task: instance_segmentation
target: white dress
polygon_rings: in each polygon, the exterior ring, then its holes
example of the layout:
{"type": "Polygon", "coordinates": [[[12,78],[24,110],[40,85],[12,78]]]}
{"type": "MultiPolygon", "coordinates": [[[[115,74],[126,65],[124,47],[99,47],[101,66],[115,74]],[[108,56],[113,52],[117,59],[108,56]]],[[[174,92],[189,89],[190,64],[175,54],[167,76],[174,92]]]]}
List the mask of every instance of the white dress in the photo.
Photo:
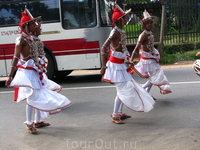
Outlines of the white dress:
{"type": "MultiPolygon", "coordinates": [[[[140,52],[140,59],[138,63],[134,66],[135,72],[137,72],[140,76],[145,78],[149,78],[150,82],[154,85],[159,87],[160,89],[160,93],[163,94],[171,93],[171,89],[167,78],[164,74],[164,72],[160,67],[159,62],[160,58],[160,54],[159,54],[158,50],[153,47],[154,40],[153,35],[149,35],[148,37],[149,39],[148,48],[151,49],[151,52],[146,52],[141,49],[140,52]],[[154,55],[150,54],[153,53],[154,55]]],[[[139,40],[143,33],[139,36],[139,40]]]]}
{"type": "Polygon", "coordinates": [[[20,87],[17,94],[18,94],[17,99],[16,101],[19,102],[25,100],[26,100],[27,104],[32,107],[39,110],[46,112],[49,112],[49,114],[53,114],[61,111],[61,109],[67,107],[71,105],[71,101],[66,97],[65,96],[58,93],[56,92],[61,90],[61,88],[59,85],[52,81],[47,78],[46,75],[42,81],[39,78],[38,72],[35,70],[30,69],[31,68],[32,68],[36,69],[35,62],[31,59],[27,61],[23,61],[23,65],[20,66],[25,67],[23,68],[18,68],[18,69],[15,76],[10,85],[10,87],[20,87]],[[27,67],[31,67],[29,69],[26,69],[27,67]],[[44,85],[41,84],[44,83],[44,85]]]}
{"type": "Polygon", "coordinates": [[[61,109],[67,107],[71,105],[71,101],[66,97],[65,96],[58,93],[61,89],[62,87],[60,86],[56,83],[48,79],[45,73],[46,69],[46,65],[47,61],[44,55],[45,55],[43,47],[43,43],[41,42],[39,38],[38,39],[34,39],[34,37],[23,33],[22,36],[16,39],[16,44],[18,44],[20,40],[20,38],[24,38],[24,40],[26,40],[30,47],[30,56],[28,56],[35,59],[30,59],[27,61],[20,59],[18,62],[18,66],[17,64],[18,69],[10,85],[10,87],[16,87],[15,94],[15,101],[19,102],[25,100],[26,100],[27,104],[33,108],[40,110],[41,118],[45,119],[45,118],[49,117],[49,115],[57,113],[61,111],[61,109]],[[43,58],[38,57],[43,55],[43,58]]]}
{"type": "MultiPolygon", "coordinates": [[[[114,83],[116,86],[117,91],[117,95],[122,102],[126,106],[132,110],[140,112],[148,112],[153,109],[153,104],[154,106],[155,102],[150,94],[139,85],[132,77],[127,71],[127,64],[125,63],[117,64],[119,63],[114,63],[110,61],[108,61],[106,65],[107,67],[106,71],[102,79],[104,81],[111,82],[109,83],[114,83]]],[[[112,52],[111,55],[116,58],[122,59],[126,59],[127,55],[126,50],[124,53],[115,51],[110,51],[112,52]]]]}

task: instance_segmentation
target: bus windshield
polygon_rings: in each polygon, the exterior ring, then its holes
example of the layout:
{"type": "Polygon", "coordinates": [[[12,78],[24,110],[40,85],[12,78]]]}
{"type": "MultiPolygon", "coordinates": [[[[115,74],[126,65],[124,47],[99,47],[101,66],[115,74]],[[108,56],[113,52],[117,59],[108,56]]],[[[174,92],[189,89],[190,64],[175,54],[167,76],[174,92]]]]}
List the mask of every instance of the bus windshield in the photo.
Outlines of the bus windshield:
{"type": "Polygon", "coordinates": [[[63,22],[62,24],[64,29],[76,28],[87,27],[95,26],[97,22],[96,15],[96,5],[95,0],[62,0],[61,2],[62,16],[63,22]]]}
{"type": "Polygon", "coordinates": [[[44,23],[47,22],[59,22],[60,18],[59,13],[59,1],[57,0],[51,0],[45,1],[47,0],[34,1],[36,2],[25,0],[21,1],[21,0],[12,1],[12,2],[7,1],[5,2],[1,0],[0,1],[0,26],[18,26],[21,16],[21,12],[23,12],[26,5],[27,7],[34,17],[41,16],[42,16],[44,23]]]}

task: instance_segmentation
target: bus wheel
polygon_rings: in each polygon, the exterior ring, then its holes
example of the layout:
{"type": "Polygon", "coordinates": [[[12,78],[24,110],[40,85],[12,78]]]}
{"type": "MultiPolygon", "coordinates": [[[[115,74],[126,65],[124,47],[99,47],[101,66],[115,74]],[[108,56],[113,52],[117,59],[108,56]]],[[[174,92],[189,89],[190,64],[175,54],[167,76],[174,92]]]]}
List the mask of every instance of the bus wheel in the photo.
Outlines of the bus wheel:
{"type": "Polygon", "coordinates": [[[56,74],[56,78],[61,78],[65,77],[70,74],[73,70],[69,70],[65,71],[58,71],[56,74]]]}
{"type": "Polygon", "coordinates": [[[47,51],[46,53],[46,57],[48,60],[47,73],[46,74],[49,79],[53,79],[55,70],[54,67],[54,65],[53,60],[51,56],[47,51]]]}

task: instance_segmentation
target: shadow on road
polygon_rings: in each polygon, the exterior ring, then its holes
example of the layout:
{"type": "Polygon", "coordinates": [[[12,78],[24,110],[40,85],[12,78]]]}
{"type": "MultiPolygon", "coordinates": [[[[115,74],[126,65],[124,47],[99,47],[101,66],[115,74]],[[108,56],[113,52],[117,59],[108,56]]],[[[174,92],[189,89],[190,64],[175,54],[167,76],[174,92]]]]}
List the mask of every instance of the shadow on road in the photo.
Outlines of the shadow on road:
{"type": "Polygon", "coordinates": [[[5,81],[0,81],[0,87],[5,87],[5,81]]]}

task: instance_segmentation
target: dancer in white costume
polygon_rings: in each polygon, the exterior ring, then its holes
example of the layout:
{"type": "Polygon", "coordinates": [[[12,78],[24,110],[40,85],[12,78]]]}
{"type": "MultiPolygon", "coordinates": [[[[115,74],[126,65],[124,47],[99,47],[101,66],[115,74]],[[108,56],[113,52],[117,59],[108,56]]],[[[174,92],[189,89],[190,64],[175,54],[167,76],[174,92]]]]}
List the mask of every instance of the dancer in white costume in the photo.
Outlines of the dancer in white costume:
{"type": "Polygon", "coordinates": [[[18,87],[15,92],[16,98],[17,103],[25,99],[27,103],[26,108],[26,119],[25,123],[30,133],[37,133],[36,127],[48,126],[51,125],[40,120],[46,118],[50,115],[61,111],[61,109],[71,105],[71,101],[64,96],[56,92],[61,90],[60,86],[54,82],[48,79],[45,74],[47,65],[47,60],[43,49],[43,45],[39,38],[37,37],[40,30],[37,21],[41,18],[33,18],[29,11],[26,9],[22,13],[22,17],[20,22],[21,36],[16,39],[16,43],[14,55],[10,72],[9,77],[6,82],[5,85],[9,87],[18,87]],[[32,114],[33,108],[35,111],[35,124],[32,120],[32,114]],[[17,70],[16,75],[12,78],[13,74],[15,70],[17,70]],[[35,34],[37,36],[32,36],[35,34]]]}
{"type": "Polygon", "coordinates": [[[134,59],[135,55],[139,52],[140,56],[140,60],[139,61],[134,67],[135,72],[137,72],[141,77],[145,78],[149,78],[149,79],[142,87],[148,91],[149,92],[152,86],[152,84],[159,87],[160,89],[160,93],[163,94],[171,93],[171,91],[169,83],[163,71],[160,67],[159,63],[160,57],[160,55],[157,49],[154,48],[154,38],[152,34],[153,22],[154,24],[157,20],[157,17],[153,16],[150,16],[150,15],[146,10],[143,12],[144,16],[143,20],[140,22],[143,26],[143,31],[139,36],[137,44],[135,48],[132,53],[131,60],[132,62],[134,59]]]}
{"type": "MultiPolygon", "coordinates": [[[[123,104],[124,104],[129,108],[135,111],[142,112],[148,112],[153,109],[153,106],[155,102],[146,90],[145,90],[134,80],[129,72],[127,72],[128,67],[127,63],[123,63],[126,61],[129,61],[130,56],[128,51],[126,47],[126,36],[125,31],[121,29],[126,23],[126,14],[131,11],[124,12],[118,5],[115,5],[114,12],[112,16],[112,20],[115,25],[115,26],[111,32],[110,35],[101,48],[102,64],[101,74],[103,75],[102,80],[107,82],[114,83],[116,86],[117,94],[115,100],[113,113],[111,114],[112,122],[119,124],[121,124],[125,123],[125,122],[121,120],[132,117],[122,112],[123,104]],[[110,45],[110,55],[108,59],[107,54],[107,50],[110,45]]],[[[133,63],[134,62],[129,62],[129,63],[133,63]]]]}

